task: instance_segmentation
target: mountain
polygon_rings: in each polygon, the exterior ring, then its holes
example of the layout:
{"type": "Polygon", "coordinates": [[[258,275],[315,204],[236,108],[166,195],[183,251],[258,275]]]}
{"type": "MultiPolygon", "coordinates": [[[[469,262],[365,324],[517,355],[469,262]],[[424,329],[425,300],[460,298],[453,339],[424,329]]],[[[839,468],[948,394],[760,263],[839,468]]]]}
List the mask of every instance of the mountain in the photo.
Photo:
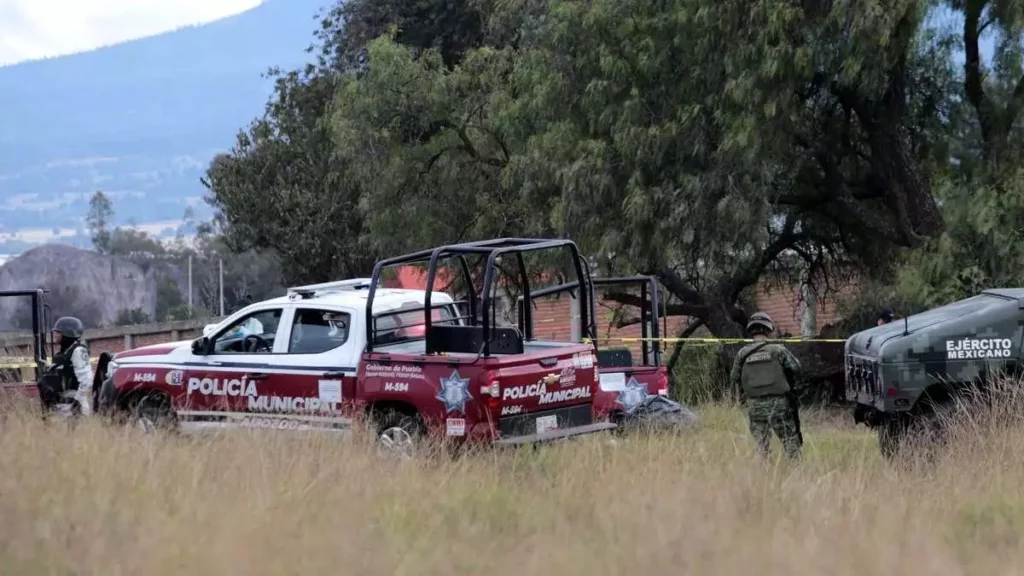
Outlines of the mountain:
{"type": "Polygon", "coordinates": [[[119,222],[165,222],[180,219],[187,204],[195,204],[199,215],[205,214],[200,198],[206,193],[199,180],[214,155],[233,146],[235,133],[263,112],[273,83],[262,76],[270,67],[297,68],[310,60],[305,50],[313,40],[317,12],[331,0],[265,0],[261,5],[232,17],[73,55],[0,67],[0,252],[17,252],[25,243],[60,231],[65,237],[81,231],[89,197],[99,188],[112,198],[119,222]]]}

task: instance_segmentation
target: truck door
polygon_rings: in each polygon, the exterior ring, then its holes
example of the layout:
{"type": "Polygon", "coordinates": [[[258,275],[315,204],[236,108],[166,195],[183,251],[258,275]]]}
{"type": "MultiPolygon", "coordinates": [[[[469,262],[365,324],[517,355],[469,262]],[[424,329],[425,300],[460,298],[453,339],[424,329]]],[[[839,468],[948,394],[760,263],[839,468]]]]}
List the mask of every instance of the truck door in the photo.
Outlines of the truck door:
{"type": "Polygon", "coordinates": [[[256,411],[277,414],[279,419],[297,423],[293,426],[279,422],[280,427],[313,428],[346,428],[355,398],[355,381],[361,341],[351,332],[352,311],[322,306],[298,304],[295,309],[287,331],[282,333],[283,350],[269,359],[271,366],[266,396],[258,398],[256,411]]]}
{"type": "Polygon", "coordinates": [[[205,411],[246,412],[265,395],[271,378],[272,358],[286,346],[286,338],[281,338],[292,311],[290,307],[279,305],[255,310],[239,318],[222,329],[210,335],[207,355],[192,353],[187,363],[185,395],[179,399],[177,408],[186,412],[205,411]]]}

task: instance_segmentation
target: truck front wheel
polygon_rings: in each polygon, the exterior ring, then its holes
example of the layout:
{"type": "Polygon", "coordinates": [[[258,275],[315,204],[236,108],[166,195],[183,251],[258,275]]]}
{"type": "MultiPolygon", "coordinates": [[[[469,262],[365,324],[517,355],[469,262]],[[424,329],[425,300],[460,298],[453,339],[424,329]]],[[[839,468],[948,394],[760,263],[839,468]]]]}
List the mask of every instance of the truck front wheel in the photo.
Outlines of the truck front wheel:
{"type": "Polygon", "coordinates": [[[946,432],[952,416],[953,406],[946,404],[927,407],[919,413],[911,415],[900,415],[889,418],[879,425],[878,429],[880,450],[884,457],[891,460],[897,456],[903,447],[912,441],[918,448],[930,450],[943,444],[946,439],[946,432]]]}
{"type": "Polygon", "coordinates": [[[905,421],[901,418],[896,417],[884,421],[878,428],[878,434],[880,453],[887,459],[891,460],[895,458],[899,451],[901,445],[907,434],[907,426],[905,421]]]}
{"type": "Polygon", "coordinates": [[[160,429],[174,429],[174,414],[169,399],[161,395],[147,395],[131,401],[128,407],[127,419],[130,426],[147,433],[160,429]]]}

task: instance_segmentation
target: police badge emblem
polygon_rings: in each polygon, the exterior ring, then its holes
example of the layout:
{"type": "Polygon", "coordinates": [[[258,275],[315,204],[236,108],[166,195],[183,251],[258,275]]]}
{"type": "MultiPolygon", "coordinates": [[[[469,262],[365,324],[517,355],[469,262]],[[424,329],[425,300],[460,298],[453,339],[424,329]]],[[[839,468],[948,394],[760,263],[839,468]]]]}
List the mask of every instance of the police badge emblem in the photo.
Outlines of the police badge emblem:
{"type": "Polygon", "coordinates": [[[446,413],[456,411],[464,413],[466,403],[473,398],[469,391],[469,379],[461,378],[457,370],[452,373],[450,377],[440,379],[441,389],[435,398],[445,404],[446,413]]]}
{"type": "Polygon", "coordinates": [[[174,370],[169,372],[165,376],[165,381],[168,385],[173,386],[180,386],[184,383],[183,372],[180,370],[174,370]]]}
{"type": "Polygon", "coordinates": [[[615,402],[623,406],[627,412],[632,412],[648,395],[647,384],[641,384],[632,375],[623,389],[619,392],[615,402]]]}

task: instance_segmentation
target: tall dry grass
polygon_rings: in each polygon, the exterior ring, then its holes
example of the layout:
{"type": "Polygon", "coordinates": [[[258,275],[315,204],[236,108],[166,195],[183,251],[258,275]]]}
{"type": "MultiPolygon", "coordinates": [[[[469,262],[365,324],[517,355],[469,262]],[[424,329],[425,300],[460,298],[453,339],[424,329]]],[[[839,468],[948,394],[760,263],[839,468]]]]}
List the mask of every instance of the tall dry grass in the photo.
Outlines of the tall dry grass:
{"type": "Polygon", "coordinates": [[[7,574],[499,574],[1010,574],[1024,572],[1024,430],[1014,425],[988,429],[968,427],[939,460],[898,468],[882,461],[873,435],[827,414],[805,413],[805,462],[755,460],[742,413],[729,407],[704,408],[700,428],[673,436],[638,436],[611,443],[606,435],[531,451],[477,453],[455,459],[438,457],[403,461],[379,455],[362,436],[343,441],[333,437],[254,431],[198,437],[146,436],[89,422],[71,435],[60,424],[45,425],[24,410],[7,413],[0,424],[0,573],[7,574]]]}

